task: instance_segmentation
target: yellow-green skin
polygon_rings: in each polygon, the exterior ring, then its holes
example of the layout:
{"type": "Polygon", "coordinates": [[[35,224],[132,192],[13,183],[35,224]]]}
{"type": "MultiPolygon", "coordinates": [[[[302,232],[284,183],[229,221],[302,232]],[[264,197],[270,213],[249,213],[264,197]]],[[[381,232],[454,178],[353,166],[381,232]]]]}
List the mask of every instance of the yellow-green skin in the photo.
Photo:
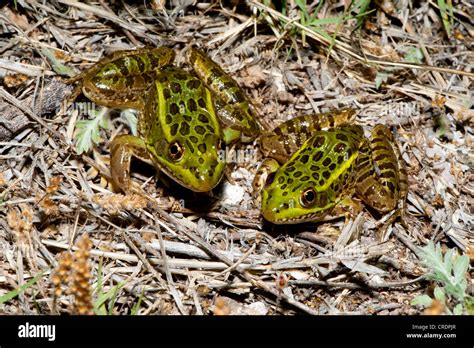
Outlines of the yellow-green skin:
{"type": "Polygon", "coordinates": [[[245,142],[253,140],[259,134],[259,128],[254,118],[253,110],[249,101],[233,79],[229,76],[214,62],[201,51],[194,49],[188,50],[188,59],[196,74],[192,74],[180,68],[171,65],[174,58],[174,50],[164,47],[149,49],[141,49],[133,51],[119,51],[104,59],[87,71],[73,78],[68,82],[81,81],[79,88],[88,98],[101,105],[120,108],[135,108],[140,111],[138,119],[138,136],[120,135],[114,138],[111,145],[111,169],[113,182],[125,192],[131,192],[130,171],[131,156],[151,161],[162,171],[184,187],[197,192],[207,192],[216,186],[222,177],[225,166],[225,145],[239,140],[245,142]]]}
{"type": "Polygon", "coordinates": [[[291,224],[321,220],[328,216],[336,216],[351,212],[351,209],[361,209],[351,200],[354,195],[379,212],[383,213],[396,209],[398,201],[402,201],[403,211],[407,192],[407,176],[401,157],[390,131],[384,126],[379,124],[374,128],[370,139],[366,139],[360,126],[350,124],[355,112],[344,109],[342,112],[300,117],[286,122],[275,129],[272,133],[262,136],[261,142],[263,151],[270,157],[277,158],[284,163],[281,167],[275,159],[267,159],[263,164],[254,182],[255,189],[262,191],[262,213],[265,219],[276,224],[291,224]],[[293,135],[290,130],[297,131],[293,135]]]}

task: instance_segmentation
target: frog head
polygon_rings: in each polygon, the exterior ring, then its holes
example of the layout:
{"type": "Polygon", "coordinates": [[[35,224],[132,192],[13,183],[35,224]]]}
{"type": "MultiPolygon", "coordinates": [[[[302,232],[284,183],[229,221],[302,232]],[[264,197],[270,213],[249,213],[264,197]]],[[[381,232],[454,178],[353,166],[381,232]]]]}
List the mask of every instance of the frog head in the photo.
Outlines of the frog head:
{"type": "Polygon", "coordinates": [[[158,77],[153,90],[149,92],[147,97],[152,99],[147,101],[140,127],[149,151],[153,160],[161,170],[184,187],[197,192],[208,192],[217,185],[222,177],[225,164],[225,145],[221,129],[214,108],[210,91],[197,79],[179,68],[170,68],[158,77]]]}
{"type": "Polygon", "coordinates": [[[319,131],[306,141],[298,151],[282,166],[268,176],[262,194],[262,214],[268,221],[278,224],[293,224],[308,221],[317,221],[332,211],[337,204],[353,191],[355,172],[355,160],[357,156],[357,141],[351,133],[347,134],[341,129],[330,131],[319,131]]]}

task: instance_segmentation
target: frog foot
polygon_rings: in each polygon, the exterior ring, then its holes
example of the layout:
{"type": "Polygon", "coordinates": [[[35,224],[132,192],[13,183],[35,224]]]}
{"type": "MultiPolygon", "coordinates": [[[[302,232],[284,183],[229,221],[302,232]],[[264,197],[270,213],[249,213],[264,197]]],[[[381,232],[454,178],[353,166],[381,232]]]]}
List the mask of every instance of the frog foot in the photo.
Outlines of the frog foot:
{"type": "Polygon", "coordinates": [[[134,192],[142,193],[142,189],[133,185],[130,176],[130,167],[132,155],[145,161],[149,160],[146,149],[145,142],[140,138],[130,135],[118,135],[112,140],[111,147],[111,175],[113,184],[127,194],[134,192]]]}

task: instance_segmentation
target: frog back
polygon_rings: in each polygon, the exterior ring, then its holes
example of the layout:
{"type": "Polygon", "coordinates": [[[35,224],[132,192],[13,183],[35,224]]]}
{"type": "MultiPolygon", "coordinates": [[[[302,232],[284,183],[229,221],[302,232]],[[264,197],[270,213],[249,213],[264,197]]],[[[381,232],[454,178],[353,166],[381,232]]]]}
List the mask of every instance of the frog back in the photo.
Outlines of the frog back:
{"type": "Polygon", "coordinates": [[[287,161],[291,155],[295,153],[307,140],[313,136],[315,132],[325,129],[329,129],[345,125],[351,124],[356,115],[355,110],[348,108],[319,114],[302,115],[291,119],[281,124],[271,131],[261,136],[260,140],[261,150],[265,157],[271,157],[282,163],[287,161]]]}

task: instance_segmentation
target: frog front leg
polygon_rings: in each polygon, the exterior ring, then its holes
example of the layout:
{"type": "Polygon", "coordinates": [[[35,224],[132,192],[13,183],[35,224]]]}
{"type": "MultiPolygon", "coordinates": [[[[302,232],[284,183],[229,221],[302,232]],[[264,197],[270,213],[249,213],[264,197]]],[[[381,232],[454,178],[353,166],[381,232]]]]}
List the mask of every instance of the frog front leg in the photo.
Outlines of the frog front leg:
{"type": "Polygon", "coordinates": [[[386,126],[379,124],[373,128],[368,147],[366,141],[359,151],[359,155],[357,161],[357,171],[358,175],[356,187],[357,195],[367,204],[381,213],[387,213],[397,208],[398,201],[402,203],[395,216],[400,216],[404,224],[404,219],[408,186],[406,169],[392,134],[386,126]]]}
{"type": "Polygon", "coordinates": [[[135,136],[129,135],[118,135],[112,140],[111,147],[111,175],[113,183],[124,192],[128,194],[132,192],[132,184],[130,176],[130,165],[132,156],[136,157],[147,162],[150,158],[147,151],[145,142],[141,139],[135,136]]]}
{"type": "Polygon", "coordinates": [[[263,189],[266,185],[271,183],[273,174],[280,168],[279,162],[272,158],[266,158],[261,164],[257,170],[254,179],[252,183],[254,197],[258,196],[263,189]]]}

